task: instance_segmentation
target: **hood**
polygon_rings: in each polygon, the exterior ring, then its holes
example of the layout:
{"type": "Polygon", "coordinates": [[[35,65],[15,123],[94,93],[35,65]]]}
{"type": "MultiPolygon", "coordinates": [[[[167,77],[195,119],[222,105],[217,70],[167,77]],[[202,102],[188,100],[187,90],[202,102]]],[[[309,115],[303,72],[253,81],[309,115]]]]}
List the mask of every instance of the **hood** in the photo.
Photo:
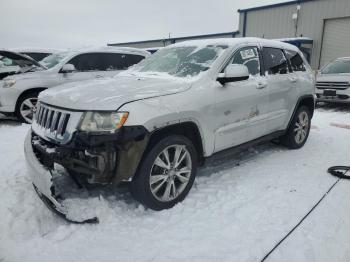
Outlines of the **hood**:
{"type": "Polygon", "coordinates": [[[6,50],[0,50],[0,80],[12,75],[16,75],[29,72],[29,71],[34,68],[32,67],[35,66],[42,69],[47,69],[31,58],[25,55],[6,50]]]}
{"type": "Polygon", "coordinates": [[[39,97],[42,102],[55,106],[62,107],[67,109],[82,110],[116,110],[124,104],[130,102],[143,99],[173,94],[185,91],[191,86],[190,82],[179,79],[172,78],[168,79],[164,78],[128,76],[116,76],[116,77],[75,82],[59,86],[42,92],[39,97]]]}
{"type": "Polygon", "coordinates": [[[317,81],[320,82],[350,82],[350,74],[318,74],[317,77],[317,81]]]}
{"type": "Polygon", "coordinates": [[[46,69],[46,67],[45,67],[30,57],[29,56],[18,53],[12,51],[4,50],[0,50],[0,56],[13,60],[14,60],[19,67],[25,67],[33,65],[37,66],[41,68],[46,69]]]}

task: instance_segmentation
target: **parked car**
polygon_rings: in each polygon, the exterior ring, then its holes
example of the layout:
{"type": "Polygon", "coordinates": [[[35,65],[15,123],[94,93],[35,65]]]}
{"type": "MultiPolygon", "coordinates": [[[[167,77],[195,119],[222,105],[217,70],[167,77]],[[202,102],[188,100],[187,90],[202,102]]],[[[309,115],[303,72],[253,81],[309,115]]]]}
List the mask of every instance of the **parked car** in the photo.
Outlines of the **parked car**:
{"type": "Polygon", "coordinates": [[[342,57],[344,58],[339,58],[331,62],[322,68],[319,72],[317,76],[316,92],[317,98],[317,102],[336,103],[350,103],[350,57],[342,57]]]}
{"type": "Polygon", "coordinates": [[[66,209],[54,193],[55,182],[50,172],[59,167],[78,180],[90,183],[108,184],[131,180],[131,194],[145,206],[155,210],[170,208],[184,199],[190,190],[195,179],[197,167],[206,158],[227,149],[279,138],[282,144],[292,149],[299,149],[307,142],[314,109],[315,97],[314,93],[315,83],[314,75],[301,52],[294,46],[276,41],[253,38],[198,40],[179,43],[163,48],[133,68],[116,76],[113,80],[89,81],[68,84],[41,93],[36,116],[25,142],[25,153],[31,178],[39,195],[63,214],[66,209]]]}
{"type": "Polygon", "coordinates": [[[46,57],[55,53],[61,52],[65,51],[61,49],[43,48],[17,48],[12,50],[15,52],[20,53],[28,56],[39,62],[40,61],[46,57]]]}
{"type": "Polygon", "coordinates": [[[104,48],[85,49],[73,51],[69,51],[53,54],[43,59],[40,64],[36,63],[32,67],[21,74],[14,74],[2,79],[2,86],[0,85],[0,113],[9,114],[14,114],[19,119],[24,122],[31,123],[38,95],[43,90],[65,83],[89,79],[113,76],[117,73],[139,62],[150,54],[146,51],[130,48],[125,48],[103,47],[104,48]]]}

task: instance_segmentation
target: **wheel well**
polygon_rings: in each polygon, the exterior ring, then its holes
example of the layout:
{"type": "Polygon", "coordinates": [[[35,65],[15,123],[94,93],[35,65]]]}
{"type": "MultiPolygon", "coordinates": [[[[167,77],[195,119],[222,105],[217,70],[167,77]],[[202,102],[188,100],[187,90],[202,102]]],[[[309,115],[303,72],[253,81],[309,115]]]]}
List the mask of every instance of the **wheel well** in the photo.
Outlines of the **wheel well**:
{"type": "Polygon", "coordinates": [[[31,89],[25,90],[25,91],[21,93],[17,100],[16,105],[15,109],[16,108],[17,111],[19,105],[19,101],[25,96],[31,93],[40,92],[45,90],[48,88],[33,88],[31,89]]]}
{"type": "Polygon", "coordinates": [[[147,150],[151,148],[157,142],[161,139],[167,136],[172,135],[181,135],[187,137],[193,144],[198,154],[198,157],[199,163],[202,163],[204,159],[204,156],[202,140],[198,127],[195,123],[191,122],[183,122],[185,123],[181,123],[168,126],[157,130],[152,133],[151,134],[149,142],[147,148],[147,150]]]}
{"type": "Polygon", "coordinates": [[[311,117],[313,117],[315,105],[315,101],[313,97],[309,96],[308,97],[302,98],[300,102],[299,103],[298,107],[302,106],[306,106],[310,111],[311,115],[311,117]]]}

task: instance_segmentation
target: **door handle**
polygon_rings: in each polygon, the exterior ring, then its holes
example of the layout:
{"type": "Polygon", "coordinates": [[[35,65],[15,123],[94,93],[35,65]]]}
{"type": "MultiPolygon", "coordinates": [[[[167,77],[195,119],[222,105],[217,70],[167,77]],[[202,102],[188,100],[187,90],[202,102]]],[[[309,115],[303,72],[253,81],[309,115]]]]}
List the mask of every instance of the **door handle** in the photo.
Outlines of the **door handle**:
{"type": "Polygon", "coordinates": [[[255,88],[260,89],[262,89],[267,87],[267,84],[265,83],[257,83],[257,87],[255,88]]]}
{"type": "Polygon", "coordinates": [[[103,75],[96,75],[96,78],[103,78],[103,75]]]}
{"type": "Polygon", "coordinates": [[[295,77],[289,77],[289,80],[293,83],[297,82],[297,78],[295,77]]]}

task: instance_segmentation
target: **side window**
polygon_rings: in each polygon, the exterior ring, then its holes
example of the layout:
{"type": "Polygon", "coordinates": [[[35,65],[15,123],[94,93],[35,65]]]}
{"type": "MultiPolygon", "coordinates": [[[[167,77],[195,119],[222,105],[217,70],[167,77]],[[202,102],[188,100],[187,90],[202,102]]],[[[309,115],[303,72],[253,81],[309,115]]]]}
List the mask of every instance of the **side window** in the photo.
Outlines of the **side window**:
{"type": "Polygon", "coordinates": [[[264,59],[265,67],[269,74],[287,74],[289,70],[288,69],[288,65],[287,60],[284,55],[283,51],[277,48],[268,48],[264,47],[263,50],[263,55],[264,59]]]}
{"type": "Polygon", "coordinates": [[[138,63],[144,59],[146,57],[139,55],[133,55],[129,54],[128,56],[127,54],[127,59],[129,67],[138,63]]]}
{"type": "Polygon", "coordinates": [[[101,69],[100,54],[96,53],[86,53],[88,54],[84,54],[78,55],[70,60],[68,63],[74,65],[77,71],[83,72],[90,71],[101,71],[101,69]]]}
{"type": "Polygon", "coordinates": [[[260,74],[260,67],[259,52],[257,47],[244,47],[236,52],[232,60],[232,64],[239,64],[247,66],[248,68],[249,73],[254,76],[260,74]]]}
{"type": "Polygon", "coordinates": [[[289,60],[293,71],[306,71],[306,70],[303,59],[302,58],[299,54],[300,53],[294,52],[296,51],[285,50],[285,53],[288,60],[289,60]]]}
{"type": "Polygon", "coordinates": [[[135,55],[124,54],[110,53],[104,53],[102,54],[101,55],[101,68],[103,71],[124,70],[140,61],[144,58],[143,56],[135,55]]]}

